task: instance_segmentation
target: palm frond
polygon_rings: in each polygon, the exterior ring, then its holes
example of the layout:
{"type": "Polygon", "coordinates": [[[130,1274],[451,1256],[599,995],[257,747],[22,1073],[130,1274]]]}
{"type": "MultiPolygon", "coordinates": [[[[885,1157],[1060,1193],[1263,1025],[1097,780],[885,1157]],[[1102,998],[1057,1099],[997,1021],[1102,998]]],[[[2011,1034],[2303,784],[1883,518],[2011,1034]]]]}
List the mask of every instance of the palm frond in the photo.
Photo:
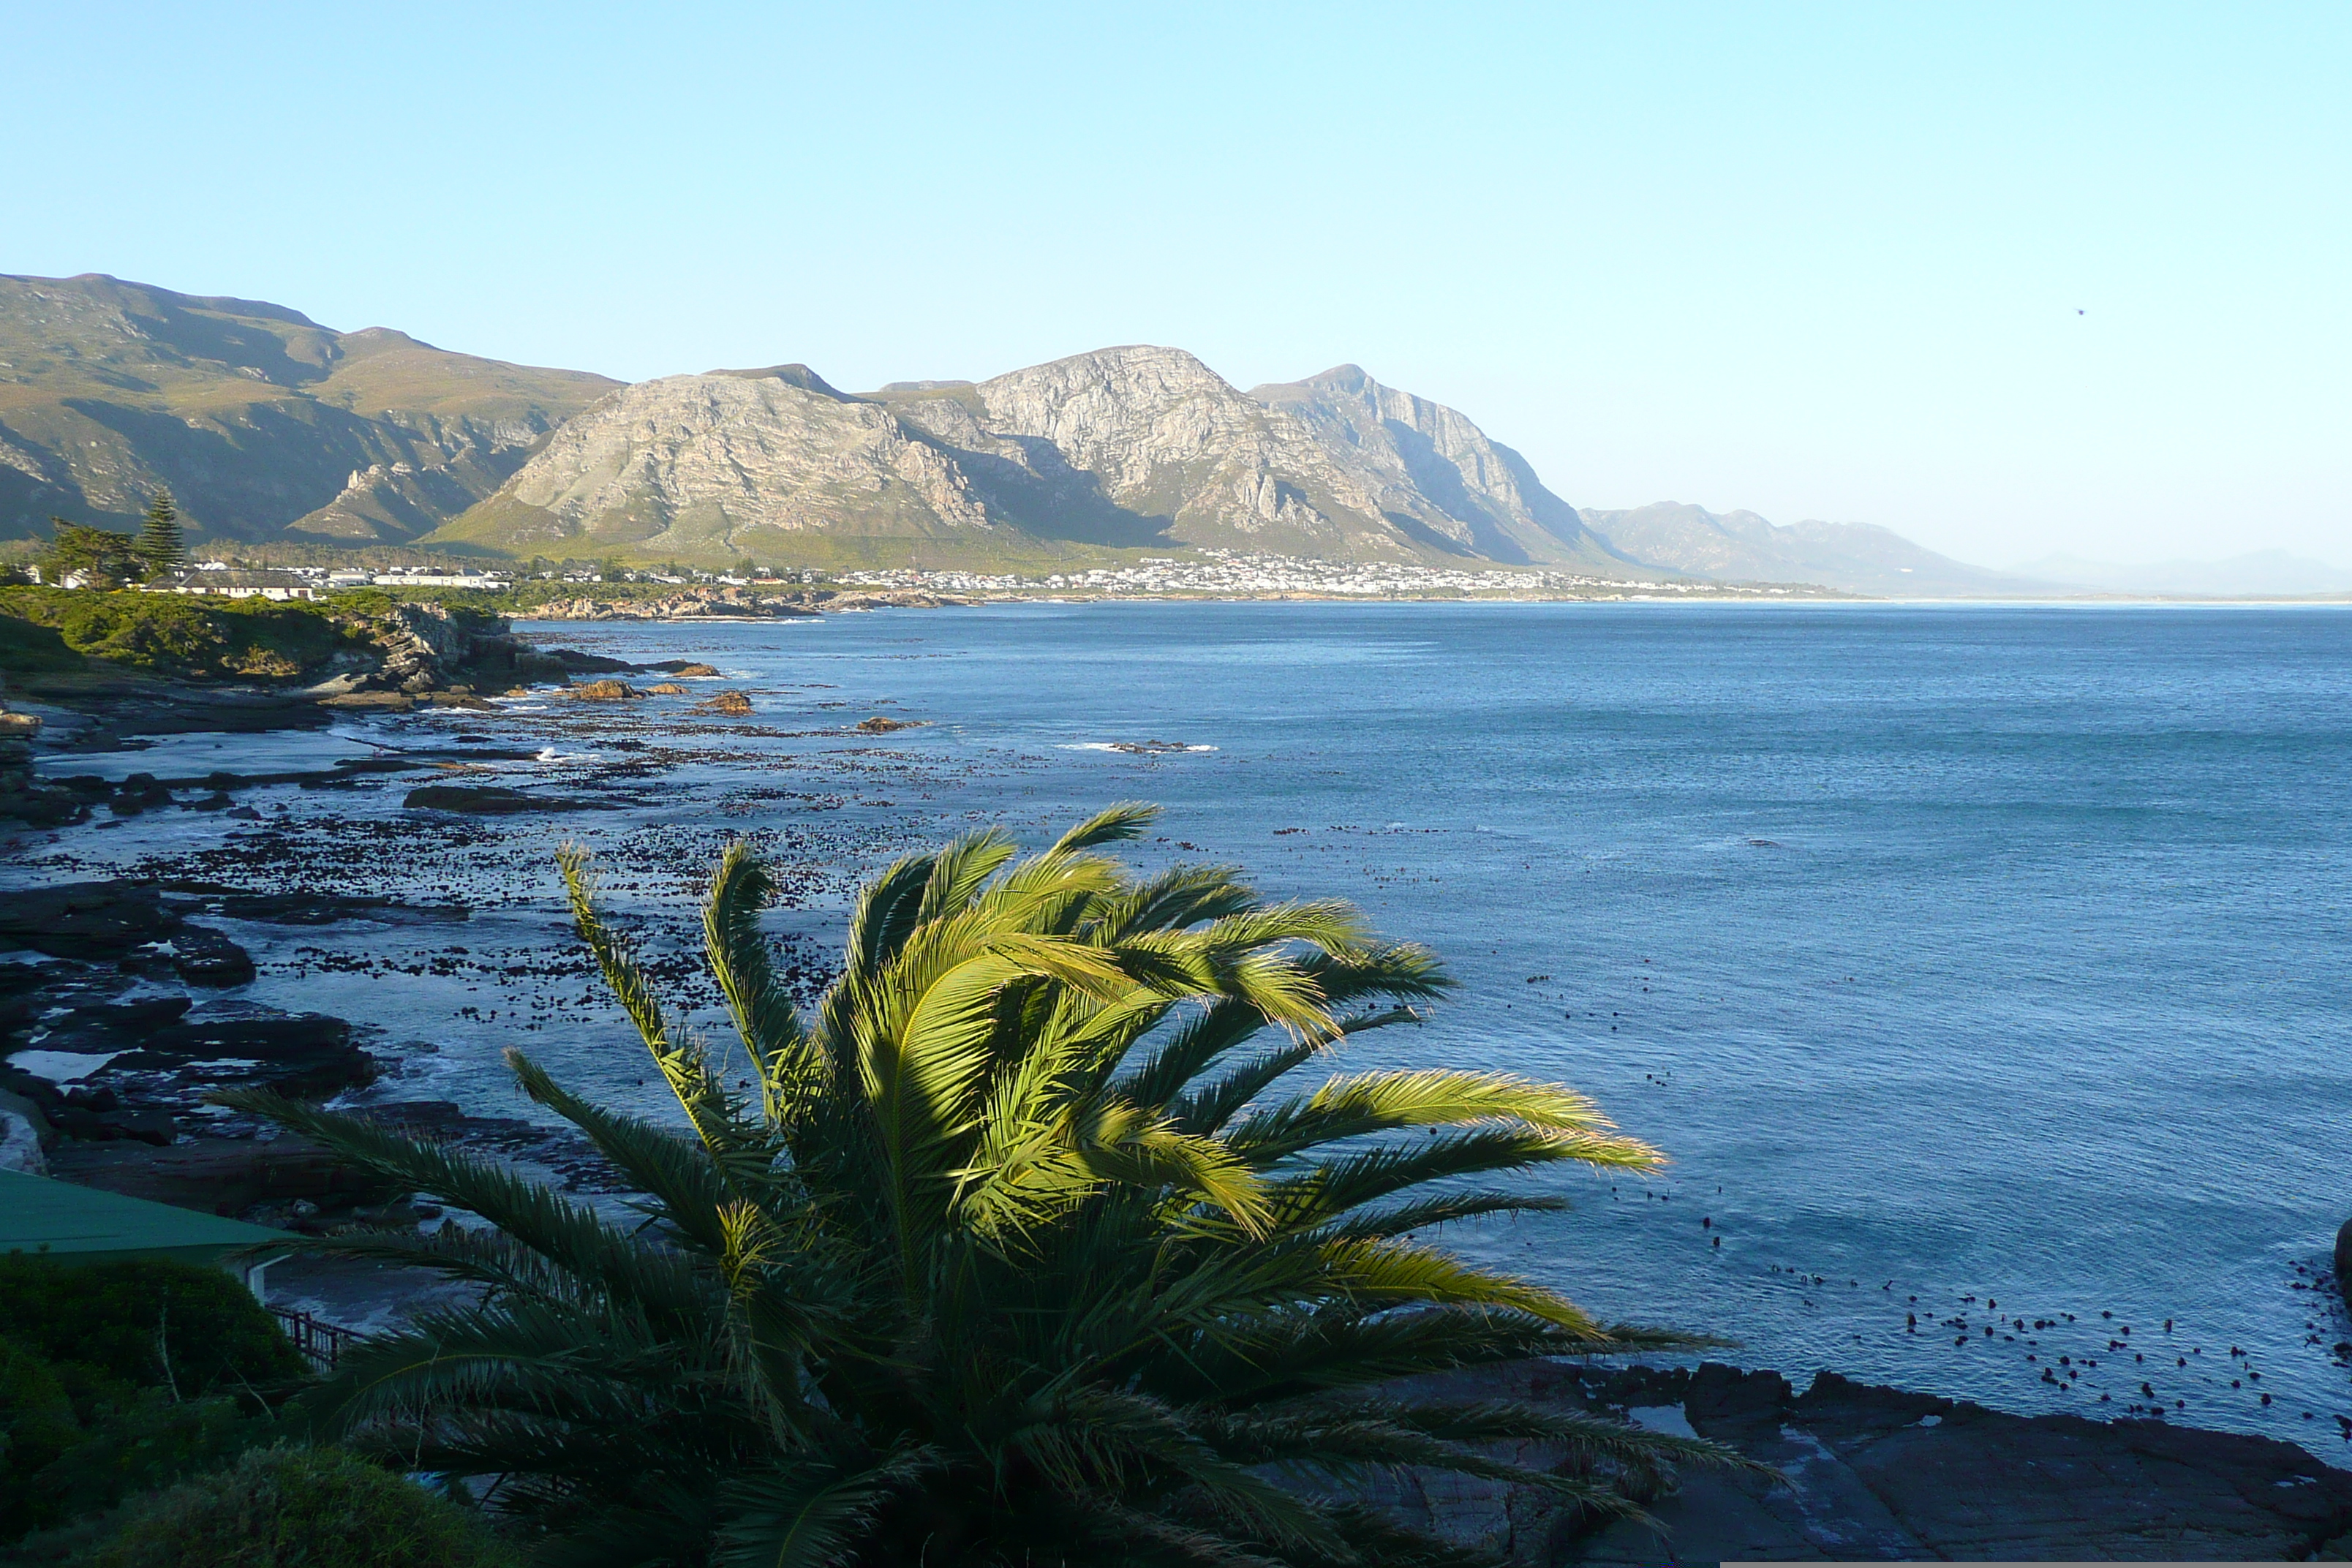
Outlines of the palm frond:
{"type": "Polygon", "coordinates": [[[724,1166],[709,1159],[700,1146],[665,1129],[592,1105],[565,1089],[519,1049],[510,1047],[503,1054],[507,1065],[527,1095],[579,1127],[604,1155],[641,1191],[656,1200],[661,1215],[706,1253],[719,1252],[723,1239],[718,1218],[719,1209],[734,1198],[724,1166]]]}
{"type": "Polygon", "coordinates": [[[811,1040],[789,994],[774,976],[768,942],[759,928],[759,915],[774,898],[774,883],[766,863],[749,840],[738,840],[721,854],[703,910],[706,955],[761,1086],[766,1120],[772,1125],[797,1120],[808,1098],[823,1090],[828,1061],[811,1040]]]}
{"type": "Polygon", "coordinates": [[[1153,804],[1131,801],[1117,803],[1073,826],[1055,844],[1051,853],[1069,854],[1110,843],[1138,839],[1160,816],[1160,808],[1153,804]]]}
{"type": "Polygon", "coordinates": [[[811,1454],[730,1482],[724,1496],[730,1519],[719,1532],[721,1547],[718,1561],[726,1568],[829,1568],[855,1558],[862,1543],[863,1531],[889,1496],[942,1463],[937,1449],[920,1445],[903,1447],[870,1465],[811,1454]]]}
{"type": "Polygon", "coordinates": [[[698,1318],[709,1310],[709,1291],[685,1256],[649,1246],[606,1225],[593,1213],[515,1173],[465,1152],[397,1133],[367,1121],[293,1101],[268,1090],[237,1089],[213,1096],[213,1102],[268,1119],[309,1136],[361,1168],[411,1191],[427,1193],[481,1216],[522,1246],[612,1295],[672,1317],[698,1318]]]}
{"type": "Polygon", "coordinates": [[[1424,1069],[1336,1077],[1312,1093],[1253,1113],[1232,1129],[1227,1141],[1262,1163],[1271,1163],[1318,1145],[1400,1128],[1464,1123],[1514,1123],[1586,1140],[1580,1152],[1570,1156],[1585,1163],[1634,1170],[1655,1169],[1664,1157],[1646,1144],[1615,1134],[1613,1125],[1589,1099],[1570,1089],[1501,1073],[1424,1069]]]}

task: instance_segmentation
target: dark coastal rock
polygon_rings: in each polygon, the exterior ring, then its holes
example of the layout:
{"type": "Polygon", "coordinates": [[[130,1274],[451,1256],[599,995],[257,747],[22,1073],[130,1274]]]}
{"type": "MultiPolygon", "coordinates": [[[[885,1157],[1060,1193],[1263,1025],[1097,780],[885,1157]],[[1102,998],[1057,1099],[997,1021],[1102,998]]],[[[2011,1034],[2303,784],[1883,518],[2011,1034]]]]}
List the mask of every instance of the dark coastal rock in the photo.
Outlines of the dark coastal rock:
{"type": "MultiPolygon", "coordinates": [[[[1782,1470],[1787,1485],[1693,1469],[1677,1494],[1653,1506],[1679,1561],[1821,1559],[2101,1560],[2273,1560],[2306,1557],[2352,1529],[2352,1478],[2287,1442],[2131,1418],[2105,1422],[2071,1415],[2019,1416],[1958,1401],[1858,1384],[1825,1371],[1794,1398],[1778,1375],[1706,1366],[1690,1373],[1590,1374],[1592,1403],[1634,1414],[1670,1410],[1699,1435],[1718,1438],[1782,1470]]],[[[1597,1563],[1655,1563],[1665,1547],[1650,1530],[1617,1523],[1575,1543],[1573,1553],[1550,1559],[1597,1563]]]]}
{"type": "Polygon", "coordinates": [[[48,1157],[52,1175],[86,1185],[208,1213],[236,1215],[257,1205],[302,1201],[334,1206],[382,1202],[394,1195],[383,1184],[342,1164],[324,1147],[290,1133],[266,1141],[250,1138],[184,1141],[166,1148],[115,1142],[60,1144],[48,1157]]]}
{"type": "Polygon", "coordinates": [[[2348,1306],[2352,1306],[2352,1220],[2347,1220],[2339,1229],[2335,1241],[2333,1258],[2335,1274],[2340,1292],[2344,1295],[2348,1306]]]}
{"type": "Polygon", "coordinates": [[[0,819],[13,820],[36,827],[60,826],[82,821],[89,816],[89,806],[69,792],[58,788],[33,785],[27,781],[7,781],[8,787],[0,787],[0,819]]]}
{"type": "Polygon", "coordinates": [[[0,821],[13,820],[35,826],[59,826],[79,820],[87,815],[87,806],[73,794],[36,778],[32,767],[35,744],[45,725],[38,716],[0,710],[0,821]]]}
{"type": "Polygon", "coordinates": [[[585,653],[580,650],[558,647],[532,649],[537,658],[558,664],[568,675],[635,673],[646,668],[667,668],[667,665],[648,667],[641,666],[625,660],[585,653]]]}
{"type": "Polygon", "coordinates": [[[251,956],[225,934],[190,923],[166,905],[153,884],[120,880],[11,890],[0,902],[0,938],[53,957],[84,961],[121,963],[167,942],[173,965],[189,983],[215,986],[241,984],[255,977],[251,956]]]}
{"type": "Polygon", "coordinates": [[[150,773],[142,772],[130,774],[120,784],[109,804],[109,810],[118,816],[137,816],[146,811],[168,807],[173,803],[170,788],[150,773]]]}
{"type": "Polygon", "coordinates": [[[606,808],[603,803],[591,800],[531,795],[504,786],[426,785],[410,791],[403,801],[404,808],[429,809],[476,815],[506,815],[538,812],[564,812],[606,808]]]}
{"type": "Polygon", "coordinates": [[[100,1002],[70,1006],[44,1025],[34,1043],[46,1049],[82,1054],[97,1054],[131,1048],[162,1029],[176,1024],[190,1009],[193,1001],[185,996],[158,996],[125,1002],[100,1002]]]}
{"type": "Polygon", "coordinates": [[[913,721],[898,720],[887,716],[876,715],[864,720],[852,728],[866,733],[887,733],[915,726],[913,721]]]}
{"type": "Polygon", "coordinates": [[[232,920],[289,926],[312,926],[357,921],[393,925],[446,924],[470,920],[471,909],[460,904],[412,904],[376,895],[344,895],[307,892],[242,893],[192,883],[169,883],[166,890],[194,895],[205,910],[232,920]]]}
{"type": "MultiPolygon", "coordinates": [[[[332,717],[299,692],[205,688],[187,683],[142,680],[104,694],[102,711],[109,728],[117,735],[159,735],[211,731],[247,733],[324,727],[332,717]]],[[[49,700],[65,700],[53,693],[49,700]]]]}
{"type": "Polygon", "coordinates": [[[189,984],[217,988],[237,986],[253,981],[257,973],[253,959],[244,948],[219,931],[184,923],[172,939],[173,968],[189,984]]]}
{"type": "Polygon", "coordinates": [[[684,659],[658,661],[648,668],[686,679],[714,679],[719,677],[721,671],[708,663],[684,659]]]}
{"type": "Polygon", "coordinates": [[[342,709],[370,709],[399,713],[410,711],[417,700],[413,694],[397,690],[372,690],[340,693],[319,700],[318,704],[321,708],[342,709]]]}
{"type": "Polygon", "coordinates": [[[92,960],[119,960],[147,944],[168,939],[181,923],[178,917],[164,909],[155,887],[119,879],[12,890],[0,903],[0,936],[56,957],[92,960]]]}
{"type": "Polygon", "coordinates": [[[353,1042],[349,1022],[322,1014],[289,1015],[257,1005],[194,1012],[181,1021],[153,1032],[89,1076],[89,1086],[115,1088],[135,1105],[160,1108],[183,1115],[194,1114],[209,1093],[230,1087],[264,1087],[297,1099],[320,1100],[374,1082],[379,1069],[374,1057],[353,1042]]]}
{"type": "Polygon", "coordinates": [[[727,690],[719,693],[698,705],[698,710],[730,717],[746,717],[753,713],[753,707],[747,693],[738,690],[727,690]]]}

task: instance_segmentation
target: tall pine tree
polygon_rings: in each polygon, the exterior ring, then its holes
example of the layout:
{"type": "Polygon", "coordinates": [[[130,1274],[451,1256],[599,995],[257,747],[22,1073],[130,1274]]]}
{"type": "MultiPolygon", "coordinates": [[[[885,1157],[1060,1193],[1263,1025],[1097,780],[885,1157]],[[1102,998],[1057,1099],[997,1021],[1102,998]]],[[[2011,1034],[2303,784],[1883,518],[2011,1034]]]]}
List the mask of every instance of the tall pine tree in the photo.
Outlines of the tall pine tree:
{"type": "Polygon", "coordinates": [[[172,494],[167,488],[159,489],[145,512],[143,522],[133,549],[147,567],[150,577],[183,568],[187,563],[188,553],[172,494]]]}

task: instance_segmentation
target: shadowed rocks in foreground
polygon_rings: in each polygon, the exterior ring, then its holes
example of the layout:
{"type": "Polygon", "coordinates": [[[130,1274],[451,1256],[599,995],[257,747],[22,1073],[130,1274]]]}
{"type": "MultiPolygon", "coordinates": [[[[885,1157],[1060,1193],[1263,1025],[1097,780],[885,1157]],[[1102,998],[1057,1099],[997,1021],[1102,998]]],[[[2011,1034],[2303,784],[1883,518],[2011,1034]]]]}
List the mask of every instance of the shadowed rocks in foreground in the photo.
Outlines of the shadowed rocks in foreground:
{"type": "MultiPolygon", "coordinates": [[[[1465,1397],[1513,1397],[1618,1413],[1651,1427],[1716,1438],[1780,1471],[1786,1482],[1701,1469],[1685,1471],[1679,1491],[1650,1506],[1666,1535],[1627,1522],[1598,1528],[1516,1488],[1407,1473],[1381,1504],[1462,1544],[1486,1546],[1529,1565],[1711,1563],[1726,1561],[2055,1560],[2271,1561],[2344,1556],[2352,1536],[2352,1473],[2328,1467],[2294,1443],[2135,1418],[2105,1422],[2063,1415],[2025,1417],[1942,1398],[1863,1384],[1823,1371],[1801,1395],[1779,1374],[1709,1363],[1694,1370],[1608,1372],[1550,1363],[1526,1363],[1445,1378],[1465,1397]]],[[[1543,1461],[1531,1444],[1521,1460],[1543,1461]]]]}

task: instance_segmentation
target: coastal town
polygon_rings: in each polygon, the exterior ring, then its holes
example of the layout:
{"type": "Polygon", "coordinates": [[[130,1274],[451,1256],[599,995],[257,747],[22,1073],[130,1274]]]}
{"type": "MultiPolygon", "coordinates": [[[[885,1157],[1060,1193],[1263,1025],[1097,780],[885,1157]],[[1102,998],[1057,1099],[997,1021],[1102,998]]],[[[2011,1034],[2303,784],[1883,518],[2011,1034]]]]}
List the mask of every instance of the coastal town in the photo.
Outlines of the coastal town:
{"type": "MultiPolygon", "coordinates": [[[[439,563],[383,569],[250,565],[230,553],[159,575],[141,585],[148,592],[291,601],[368,587],[413,592],[508,594],[545,584],[574,584],[593,598],[597,588],[677,588],[693,598],[697,591],[798,588],[826,584],[841,589],[981,601],[1039,598],[1341,598],[1357,600],[1500,599],[1782,599],[1837,596],[1822,588],[1786,584],[1727,584],[1655,575],[1617,578],[1550,568],[1453,567],[1399,561],[1360,563],[1205,549],[1184,556],[1144,557],[1134,563],[1022,573],[918,567],[840,571],[627,567],[572,563],[539,570],[439,563]]],[[[84,585],[69,576],[59,586],[84,585]]]]}
{"type": "Polygon", "coordinates": [[[1562,598],[1780,598],[1816,596],[1821,591],[1790,584],[1733,584],[1654,576],[1621,579],[1543,568],[1459,568],[1405,562],[1352,562],[1203,549],[1192,558],[1148,557],[1131,566],[1094,568],[1038,575],[910,569],[844,573],[836,580],[847,584],[983,597],[1060,595],[1112,597],[1170,597],[1423,599],[1443,597],[1562,598]]]}

